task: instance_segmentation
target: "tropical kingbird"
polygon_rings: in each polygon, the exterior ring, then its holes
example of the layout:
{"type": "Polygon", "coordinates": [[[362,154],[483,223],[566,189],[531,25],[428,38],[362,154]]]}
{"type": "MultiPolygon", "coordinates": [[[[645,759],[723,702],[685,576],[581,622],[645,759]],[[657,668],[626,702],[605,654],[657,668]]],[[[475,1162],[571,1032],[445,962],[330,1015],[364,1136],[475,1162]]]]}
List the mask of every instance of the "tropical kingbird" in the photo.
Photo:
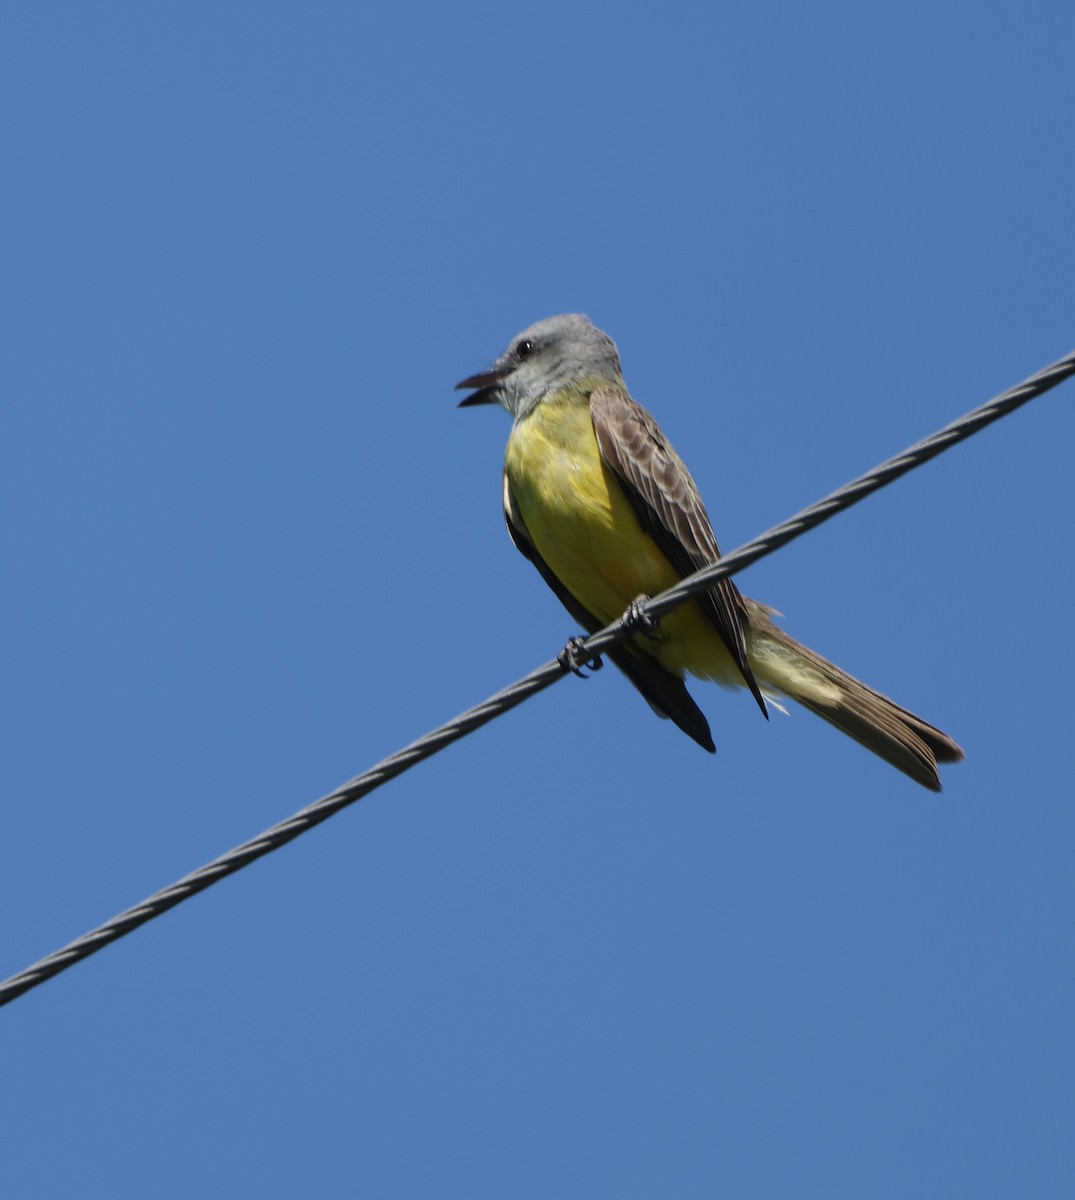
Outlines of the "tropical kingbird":
{"type": "MultiPolygon", "coordinates": [[[[473,390],[460,406],[498,403],[515,418],[504,457],[503,504],[509,535],[573,616],[590,634],[617,620],[638,600],[658,593],[721,556],[710,521],[693,479],[651,415],[628,394],[615,342],[583,316],[569,313],[540,321],[517,336],[489,370],[469,377],[456,386],[473,390]]],[[[770,619],[775,610],[741,595],[729,577],[664,617],[655,629],[643,629],[608,653],[659,716],[670,719],[706,750],[715,751],[709,725],[684,684],[685,673],[732,687],[748,687],[766,716],[765,696],[775,693],[796,701],[925,786],[940,791],[937,763],[959,761],[964,753],[949,736],[852,677],[784,633],[770,619]]]]}

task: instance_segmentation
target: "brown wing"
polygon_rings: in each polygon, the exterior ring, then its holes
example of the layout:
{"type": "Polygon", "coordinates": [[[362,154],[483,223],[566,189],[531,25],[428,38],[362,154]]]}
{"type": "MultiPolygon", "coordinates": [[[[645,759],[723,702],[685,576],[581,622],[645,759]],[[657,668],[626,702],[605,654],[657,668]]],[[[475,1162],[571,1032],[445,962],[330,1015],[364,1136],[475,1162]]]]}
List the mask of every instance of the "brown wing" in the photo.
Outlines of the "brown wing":
{"type": "MultiPolygon", "coordinates": [[[[669,719],[706,750],[714,753],[715,747],[707,720],[690,695],[683,681],[667,671],[653,657],[636,654],[622,644],[607,651],[608,655],[642,695],[658,716],[669,719]]],[[[584,608],[559,580],[542,558],[528,532],[505,475],[503,483],[504,513],[509,534],[518,550],[530,560],[570,614],[587,632],[593,633],[603,628],[603,623],[584,608]]]]}
{"type": "MultiPolygon", "coordinates": [[[[619,479],[644,529],[652,536],[675,569],[685,576],[720,559],[720,553],[705,507],[685,465],[667,441],[653,417],[621,388],[609,386],[594,390],[589,402],[598,445],[605,461],[619,479]]],[[[749,619],[743,600],[731,579],[721,580],[697,600],[715,627],[765,716],[769,715],[747,657],[743,627],[749,619]]]]}

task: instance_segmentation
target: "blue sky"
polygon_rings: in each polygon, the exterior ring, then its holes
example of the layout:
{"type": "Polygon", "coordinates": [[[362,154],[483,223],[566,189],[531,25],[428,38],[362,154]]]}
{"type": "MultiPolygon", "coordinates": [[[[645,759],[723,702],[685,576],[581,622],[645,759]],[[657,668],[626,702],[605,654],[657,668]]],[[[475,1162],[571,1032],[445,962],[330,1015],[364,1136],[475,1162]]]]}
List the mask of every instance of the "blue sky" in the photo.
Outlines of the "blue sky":
{"type": "MultiPolygon", "coordinates": [[[[1075,347],[1071,5],[565,5],[26,5],[7,13],[0,63],[3,124],[0,518],[4,569],[0,975],[6,976],[325,792],[555,654],[575,628],[505,535],[498,496],[505,414],[458,410],[452,388],[537,317],[583,310],[618,340],[628,382],[686,457],[729,549],[1075,347]]],[[[1069,384],[740,576],[742,590],[780,608],[794,634],[953,734],[968,754],[933,797],[799,709],[764,723],[748,696],[697,686],[719,747],[715,759],[659,721],[614,672],[559,685],[286,848],[0,1012],[0,1173],[10,1196],[617,1196],[1070,1196],[1075,1189],[1070,734],[1073,384],[1069,384]]]]}

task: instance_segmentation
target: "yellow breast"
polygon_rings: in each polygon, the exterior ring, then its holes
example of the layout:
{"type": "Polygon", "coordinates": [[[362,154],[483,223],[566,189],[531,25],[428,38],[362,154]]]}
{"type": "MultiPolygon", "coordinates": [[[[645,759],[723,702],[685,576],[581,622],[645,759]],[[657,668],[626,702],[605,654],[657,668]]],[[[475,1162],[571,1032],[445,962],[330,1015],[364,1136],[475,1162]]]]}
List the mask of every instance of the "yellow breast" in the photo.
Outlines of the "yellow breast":
{"type": "MultiPolygon", "coordinates": [[[[598,447],[590,413],[587,390],[570,390],[542,404],[514,425],[507,447],[505,465],[507,480],[527,530],[541,557],[584,608],[607,625],[619,617],[639,594],[654,595],[671,586],[681,577],[640,523],[618,480],[605,464],[598,447]]],[[[634,638],[637,648],[656,656],[668,669],[681,676],[685,670],[714,679],[736,674],[716,632],[697,605],[690,602],[662,622],[660,641],[634,638]]]]}

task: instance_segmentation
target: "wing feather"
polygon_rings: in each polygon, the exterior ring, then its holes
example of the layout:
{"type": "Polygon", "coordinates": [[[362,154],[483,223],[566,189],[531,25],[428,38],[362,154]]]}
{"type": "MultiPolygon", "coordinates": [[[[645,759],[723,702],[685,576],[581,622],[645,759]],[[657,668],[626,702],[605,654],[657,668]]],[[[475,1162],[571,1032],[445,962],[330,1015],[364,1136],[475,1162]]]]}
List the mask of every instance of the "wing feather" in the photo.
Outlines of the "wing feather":
{"type": "MultiPolygon", "coordinates": [[[[596,389],[590,396],[590,408],[598,445],[606,464],[618,478],[644,529],[651,535],[675,569],[685,576],[720,559],[719,548],[700,494],[683,461],[667,441],[653,417],[621,388],[612,385],[596,389]]],[[[743,599],[731,579],[721,580],[697,600],[715,627],[765,716],[769,714],[749,663],[743,629],[749,618],[743,599]]]]}

